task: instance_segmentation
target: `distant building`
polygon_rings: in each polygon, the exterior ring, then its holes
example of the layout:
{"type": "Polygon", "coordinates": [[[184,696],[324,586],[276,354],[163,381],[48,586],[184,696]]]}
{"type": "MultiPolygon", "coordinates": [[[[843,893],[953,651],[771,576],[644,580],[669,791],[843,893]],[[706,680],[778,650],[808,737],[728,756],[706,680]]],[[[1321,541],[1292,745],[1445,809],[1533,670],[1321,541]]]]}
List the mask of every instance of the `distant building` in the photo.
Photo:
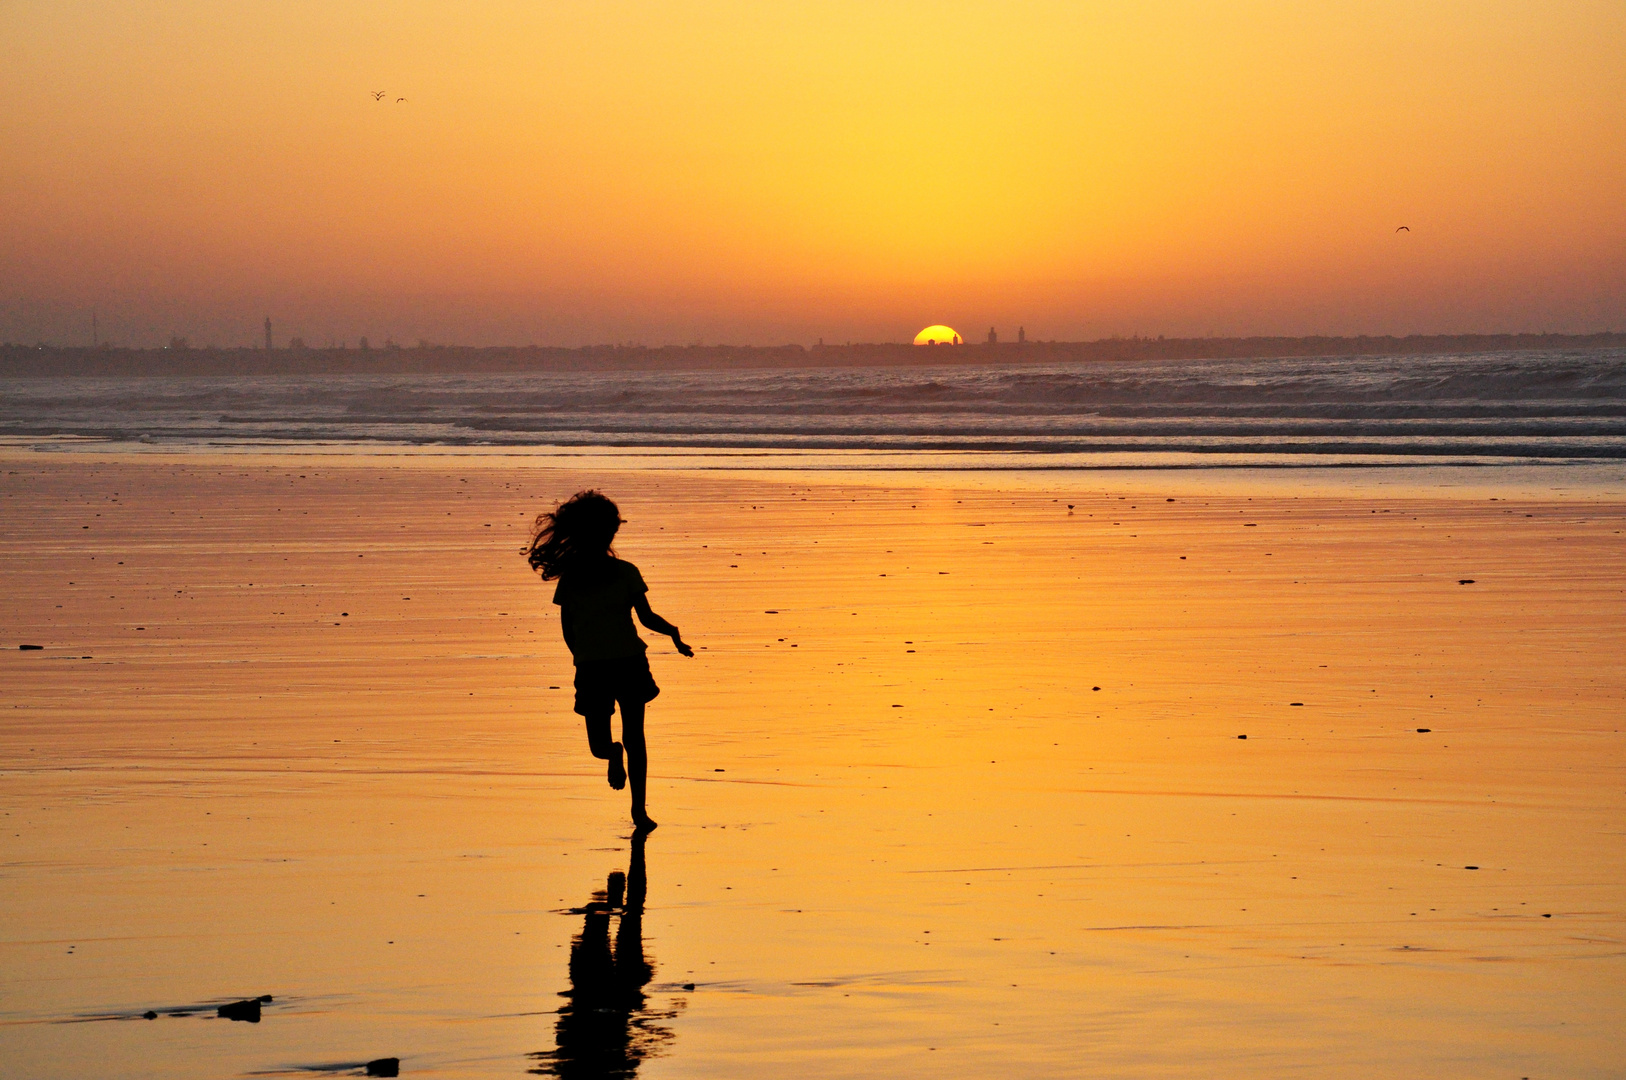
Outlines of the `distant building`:
{"type": "Polygon", "coordinates": [[[1026,340],[1025,335],[1025,327],[1019,327],[1018,336],[1018,343],[1025,343],[1026,340]]]}
{"type": "Polygon", "coordinates": [[[994,327],[990,327],[987,337],[987,343],[991,345],[998,343],[998,336],[994,327]]]}
{"type": "Polygon", "coordinates": [[[270,351],[274,348],[273,343],[272,322],[267,314],[264,323],[265,347],[266,351],[270,351]]]}

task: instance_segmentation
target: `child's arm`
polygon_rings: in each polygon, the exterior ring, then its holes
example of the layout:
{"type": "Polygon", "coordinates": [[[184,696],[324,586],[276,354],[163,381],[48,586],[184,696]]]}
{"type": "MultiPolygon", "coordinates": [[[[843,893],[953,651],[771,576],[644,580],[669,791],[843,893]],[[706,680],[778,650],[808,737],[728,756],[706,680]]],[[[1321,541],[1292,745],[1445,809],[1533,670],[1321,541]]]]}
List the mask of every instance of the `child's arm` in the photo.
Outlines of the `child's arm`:
{"type": "Polygon", "coordinates": [[[688,657],[693,657],[693,649],[682,640],[678,628],[652,611],[646,596],[640,595],[634,600],[634,607],[640,621],[647,629],[671,636],[678,653],[688,657]]]}

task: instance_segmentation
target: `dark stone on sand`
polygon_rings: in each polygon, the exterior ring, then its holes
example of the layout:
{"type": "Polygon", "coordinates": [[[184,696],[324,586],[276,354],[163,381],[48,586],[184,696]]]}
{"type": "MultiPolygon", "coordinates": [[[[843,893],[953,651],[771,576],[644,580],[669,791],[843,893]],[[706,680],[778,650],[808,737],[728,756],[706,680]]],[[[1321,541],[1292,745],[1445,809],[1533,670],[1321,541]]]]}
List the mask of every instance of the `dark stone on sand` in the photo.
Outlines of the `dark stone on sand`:
{"type": "Polygon", "coordinates": [[[1289,702],[1290,706],[1295,707],[1301,707],[1305,704],[1302,702],[1289,702]]]}
{"type": "Polygon", "coordinates": [[[1240,740],[1245,740],[1249,737],[1245,734],[1239,734],[1236,738],[1240,740]]]}
{"type": "Polygon", "coordinates": [[[1475,579],[1459,579],[1458,584],[1461,585],[1470,585],[1475,583],[1475,579]]]}
{"type": "Polygon", "coordinates": [[[1092,691],[1100,691],[1102,687],[1098,686],[1092,686],[1092,691]]]}
{"type": "Polygon", "coordinates": [[[1550,918],[1553,916],[1549,913],[1543,913],[1541,917],[1546,918],[1550,918]]]}
{"type": "Polygon", "coordinates": [[[1432,729],[1423,727],[1415,729],[1417,733],[1430,733],[1432,729]]]}
{"type": "Polygon", "coordinates": [[[1479,867],[1475,865],[1469,865],[1464,867],[1465,870],[1473,870],[1478,871],[1479,867]]]}
{"type": "Polygon", "coordinates": [[[256,998],[242,1000],[219,1006],[217,1010],[218,1017],[236,1021],[259,1023],[261,1019],[261,999],[256,998]]]}
{"type": "Polygon", "coordinates": [[[372,1077],[399,1077],[399,1059],[393,1057],[377,1059],[367,1062],[365,1066],[365,1075],[372,1077]]]}
{"type": "Polygon", "coordinates": [[[143,1018],[149,1020],[153,1020],[158,1017],[158,1013],[153,1010],[148,1010],[142,1014],[143,1018]]]}
{"type": "Polygon", "coordinates": [[[20,651],[36,651],[43,650],[44,646],[33,644],[22,644],[18,646],[20,651]]]}
{"type": "Polygon", "coordinates": [[[694,983],[686,983],[682,985],[682,989],[689,991],[693,991],[696,987],[694,983]]]}

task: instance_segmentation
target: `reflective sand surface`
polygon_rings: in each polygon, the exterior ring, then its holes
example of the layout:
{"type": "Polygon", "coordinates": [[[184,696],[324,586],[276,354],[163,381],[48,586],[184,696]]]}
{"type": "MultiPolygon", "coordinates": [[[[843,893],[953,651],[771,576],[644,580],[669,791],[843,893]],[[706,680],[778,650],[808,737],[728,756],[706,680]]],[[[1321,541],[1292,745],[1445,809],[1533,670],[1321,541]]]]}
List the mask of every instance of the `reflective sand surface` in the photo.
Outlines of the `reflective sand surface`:
{"type": "Polygon", "coordinates": [[[398,1056],[402,1076],[1033,1076],[1598,1077],[1620,1075],[1626,984],[1622,719],[1626,709],[1626,500],[1267,492],[1229,479],[1057,477],[1047,487],[982,479],[574,473],[505,461],[170,459],[61,461],[18,453],[0,462],[0,763],[0,1073],[9,1077],[323,1075],[398,1056]],[[630,519],[618,548],[651,582],[653,604],[704,651],[688,662],[652,640],[651,812],[663,823],[639,852],[570,710],[570,668],[548,597],[516,553],[535,510],[588,482],[605,487],[630,519]],[[264,994],[259,1024],[216,1018],[217,1004],[264,994]]]}

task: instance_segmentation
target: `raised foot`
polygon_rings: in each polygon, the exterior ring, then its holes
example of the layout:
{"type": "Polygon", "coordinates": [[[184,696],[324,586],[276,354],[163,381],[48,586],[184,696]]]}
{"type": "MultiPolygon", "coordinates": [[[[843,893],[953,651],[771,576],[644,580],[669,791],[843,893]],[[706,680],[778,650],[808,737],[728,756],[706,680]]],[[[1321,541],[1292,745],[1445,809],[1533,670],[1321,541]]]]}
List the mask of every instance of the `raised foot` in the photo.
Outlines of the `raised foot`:
{"type": "Polygon", "coordinates": [[[620,790],[626,785],[627,775],[623,762],[623,746],[619,741],[612,744],[607,773],[608,784],[615,790],[620,790]]]}

